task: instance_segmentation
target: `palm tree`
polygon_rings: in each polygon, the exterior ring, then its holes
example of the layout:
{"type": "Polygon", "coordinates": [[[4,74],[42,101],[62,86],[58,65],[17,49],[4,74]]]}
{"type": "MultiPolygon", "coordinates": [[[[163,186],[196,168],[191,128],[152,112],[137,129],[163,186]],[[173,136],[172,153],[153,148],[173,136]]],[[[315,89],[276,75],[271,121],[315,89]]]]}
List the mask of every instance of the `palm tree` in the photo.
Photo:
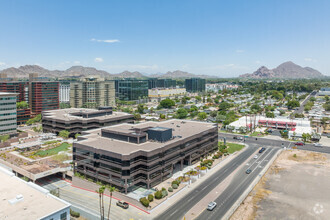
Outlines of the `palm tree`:
{"type": "Polygon", "coordinates": [[[104,204],[103,195],[105,190],[105,186],[103,185],[101,186],[100,187],[98,190],[95,191],[99,194],[99,198],[100,212],[101,220],[104,220],[104,204]]]}
{"type": "Polygon", "coordinates": [[[106,185],[108,186],[106,187],[110,193],[110,199],[108,211],[108,220],[110,219],[110,210],[111,208],[112,194],[115,190],[116,192],[116,188],[110,185],[106,185]]]}

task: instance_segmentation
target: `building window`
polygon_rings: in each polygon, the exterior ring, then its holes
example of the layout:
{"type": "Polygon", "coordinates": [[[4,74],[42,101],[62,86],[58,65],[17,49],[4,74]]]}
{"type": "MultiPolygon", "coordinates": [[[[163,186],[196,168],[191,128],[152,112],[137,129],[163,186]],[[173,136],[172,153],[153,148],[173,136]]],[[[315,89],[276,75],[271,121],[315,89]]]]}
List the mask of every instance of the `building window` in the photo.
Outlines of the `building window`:
{"type": "Polygon", "coordinates": [[[67,212],[65,212],[61,214],[60,217],[61,220],[67,220],[67,212]]]}

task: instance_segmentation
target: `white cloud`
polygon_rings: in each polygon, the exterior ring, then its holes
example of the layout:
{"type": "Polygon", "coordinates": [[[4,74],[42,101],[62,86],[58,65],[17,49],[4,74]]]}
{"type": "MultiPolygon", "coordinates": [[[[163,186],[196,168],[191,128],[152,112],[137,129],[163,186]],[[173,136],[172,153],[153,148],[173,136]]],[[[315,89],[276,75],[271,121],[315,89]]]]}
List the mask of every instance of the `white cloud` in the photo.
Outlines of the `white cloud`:
{"type": "Polygon", "coordinates": [[[90,40],[96,42],[110,43],[114,43],[121,42],[117,39],[112,39],[102,40],[93,38],[90,40]]]}
{"type": "Polygon", "coordinates": [[[316,62],[318,61],[312,58],[306,57],[308,58],[304,58],[304,61],[309,62],[316,62]]]}
{"type": "Polygon", "coordinates": [[[260,64],[262,62],[258,60],[254,62],[257,64],[260,64]]]}
{"type": "Polygon", "coordinates": [[[246,51],[239,49],[238,50],[237,48],[236,53],[244,53],[246,51]]]}
{"type": "Polygon", "coordinates": [[[78,61],[75,61],[72,63],[76,64],[80,64],[82,62],[78,61]]]}
{"type": "Polygon", "coordinates": [[[104,61],[103,58],[95,58],[94,61],[99,63],[104,61]]]}
{"type": "Polygon", "coordinates": [[[0,61],[0,66],[5,66],[6,64],[7,63],[1,62],[0,61]]]}

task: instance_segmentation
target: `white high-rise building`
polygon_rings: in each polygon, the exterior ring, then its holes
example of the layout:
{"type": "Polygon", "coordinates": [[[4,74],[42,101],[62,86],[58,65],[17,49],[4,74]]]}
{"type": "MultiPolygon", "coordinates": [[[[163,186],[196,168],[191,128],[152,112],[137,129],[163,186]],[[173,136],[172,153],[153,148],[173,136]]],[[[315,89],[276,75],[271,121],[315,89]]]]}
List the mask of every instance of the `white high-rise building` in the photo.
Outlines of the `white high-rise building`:
{"type": "Polygon", "coordinates": [[[70,101],[70,84],[60,84],[59,97],[60,95],[59,99],[60,103],[69,103],[70,101]]]}

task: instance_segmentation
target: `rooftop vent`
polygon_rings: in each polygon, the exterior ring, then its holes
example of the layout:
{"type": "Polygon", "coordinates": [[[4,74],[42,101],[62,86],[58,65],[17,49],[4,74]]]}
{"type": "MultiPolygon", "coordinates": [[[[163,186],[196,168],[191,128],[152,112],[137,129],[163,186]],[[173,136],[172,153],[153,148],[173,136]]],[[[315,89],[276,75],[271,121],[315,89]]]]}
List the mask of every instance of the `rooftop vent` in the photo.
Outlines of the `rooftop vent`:
{"type": "Polygon", "coordinates": [[[16,196],[16,197],[8,201],[11,205],[13,205],[23,200],[24,200],[24,199],[23,195],[19,194],[16,196]]]}

